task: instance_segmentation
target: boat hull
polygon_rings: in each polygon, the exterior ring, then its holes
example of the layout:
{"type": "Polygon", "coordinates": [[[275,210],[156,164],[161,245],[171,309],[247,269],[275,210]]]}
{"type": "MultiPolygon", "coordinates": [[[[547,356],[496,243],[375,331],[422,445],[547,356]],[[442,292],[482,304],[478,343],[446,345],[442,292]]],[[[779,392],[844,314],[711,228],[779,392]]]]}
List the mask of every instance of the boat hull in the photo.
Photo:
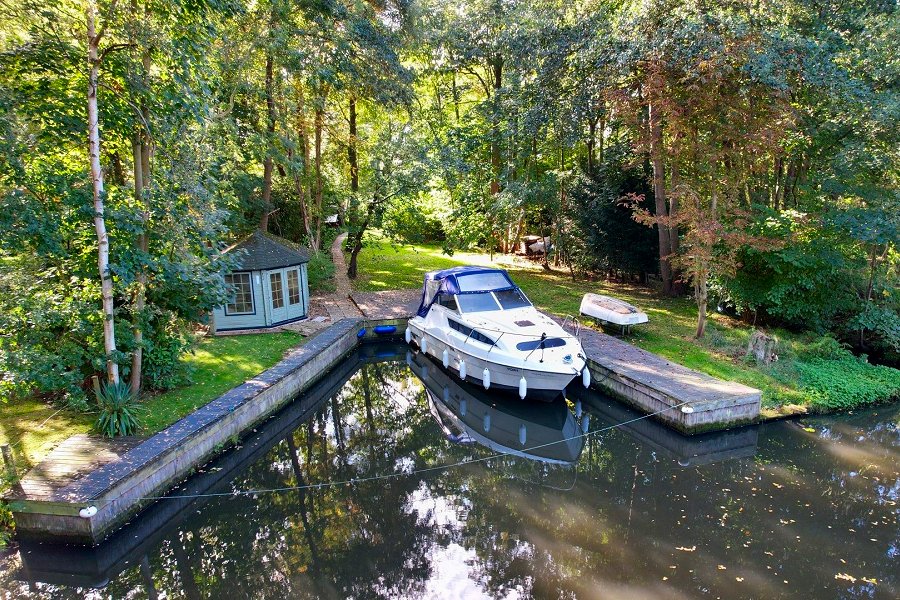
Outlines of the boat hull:
{"type": "Polygon", "coordinates": [[[485,387],[484,372],[486,368],[489,373],[489,385],[486,389],[501,391],[519,396],[520,383],[523,376],[526,380],[526,399],[531,400],[551,401],[559,397],[579,374],[578,370],[572,367],[565,371],[538,370],[522,367],[503,365],[472,354],[460,348],[455,347],[418,327],[410,323],[413,334],[411,342],[422,352],[422,339],[425,340],[425,353],[443,366],[443,352],[447,350],[448,360],[445,369],[460,379],[485,387]],[[461,377],[462,362],[465,362],[466,377],[461,377]]]}

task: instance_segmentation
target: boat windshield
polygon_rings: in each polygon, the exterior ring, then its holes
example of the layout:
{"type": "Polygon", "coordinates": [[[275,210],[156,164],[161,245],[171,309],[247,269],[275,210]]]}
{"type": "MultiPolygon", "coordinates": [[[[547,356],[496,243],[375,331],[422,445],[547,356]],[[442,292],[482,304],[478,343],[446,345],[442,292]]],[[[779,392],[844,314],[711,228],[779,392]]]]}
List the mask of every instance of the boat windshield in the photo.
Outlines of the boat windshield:
{"type": "Polygon", "coordinates": [[[483,292],[479,293],[461,294],[456,297],[460,310],[465,313],[474,312],[494,311],[502,309],[491,292],[483,292]]]}
{"type": "Polygon", "coordinates": [[[505,288],[509,288],[511,284],[505,274],[501,272],[484,272],[467,275],[457,276],[458,284],[461,292],[471,292],[486,291],[505,288]]]}
{"type": "Polygon", "coordinates": [[[495,296],[504,310],[512,309],[532,306],[529,301],[519,289],[509,289],[495,292],[495,296]]]}

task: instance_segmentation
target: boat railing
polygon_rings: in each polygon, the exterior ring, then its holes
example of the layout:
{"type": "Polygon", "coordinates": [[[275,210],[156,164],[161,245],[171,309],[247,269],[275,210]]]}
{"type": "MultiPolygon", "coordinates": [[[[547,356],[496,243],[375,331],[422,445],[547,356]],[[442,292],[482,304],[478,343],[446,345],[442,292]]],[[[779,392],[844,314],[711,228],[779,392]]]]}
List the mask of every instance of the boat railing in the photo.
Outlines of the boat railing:
{"type": "Polygon", "coordinates": [[[580,342],[581,340],[580,336],[581,328],[581,324],[579,319],[575,316],[570,315],[566,315],[562,323],[562,328],[565,332],[568,324],[572,329],[572,333],[575,338],[580,342]]]}

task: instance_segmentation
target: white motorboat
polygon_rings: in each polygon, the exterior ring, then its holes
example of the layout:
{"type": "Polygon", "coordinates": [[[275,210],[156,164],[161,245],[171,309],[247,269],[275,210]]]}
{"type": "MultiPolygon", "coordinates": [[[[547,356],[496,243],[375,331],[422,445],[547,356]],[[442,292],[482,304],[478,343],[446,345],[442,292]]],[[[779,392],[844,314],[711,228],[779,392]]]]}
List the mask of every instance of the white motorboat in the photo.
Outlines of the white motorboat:
{"type": "Polygon", "coordinates": [[[598,294],[589,293],[584,295],[580,308],[581,314],[592,317],[602,322],[617,325],[624,328],[648,322],[648,315],[632,305],[616,298],[598,294]]]}
{"type": "Polygon", "coordinates": [[[576,463],[584,447],[586,432],[589,426],[589,415],[583,414],[580,423],[561,398],[549,403],[523,403],[511,398],[499,398],[479,386],[463,383],[442,369],[434,359],[410,352],[407,356],[407,364],[425,385],[430,412],[448,440],[461,444],[477,443],[495,452],[551,464],[571,465],[576,463]]]}
{"type": "Polygon", "coordinates": [[[505,270],[467,266],[426,273],[421,303],[416,316],[409,320],[405,341],[419,347],[420,351],[437,359],[446,368],[464,380],[480,383],[486,389],[516,390],[521,398],[552,400],[578,376],[586,388],[590,383],[590,372],[586,367],[585,355],[579,340],[550,318],[536,310],[521,290],[514,284],[505,270]]]}

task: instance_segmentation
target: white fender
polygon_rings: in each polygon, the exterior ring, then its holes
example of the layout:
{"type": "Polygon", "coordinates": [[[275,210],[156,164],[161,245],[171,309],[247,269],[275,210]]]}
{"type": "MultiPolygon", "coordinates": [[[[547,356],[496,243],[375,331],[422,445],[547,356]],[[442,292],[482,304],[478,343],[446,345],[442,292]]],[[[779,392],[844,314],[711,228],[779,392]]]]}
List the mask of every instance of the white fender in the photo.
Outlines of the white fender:
{"type": "Polygon", "coordinates": [[[485,413],[483,420],[483,427],[485,432],[489,432],[490,430],[491,422],[491,418],[490,413],[485,413]]]}
{"type": "Polygon", "coordinates": [[[442,354],[442,363],[444,368],[446,369],[449,365],[449,354],[447,349],[445,349],[442,354]]]}
{"type": "Polygon", "coordinates": [[[461,416],[465,416],[467,412],[467,400],[463,397],[460,402],[459,407],[460,414],[461,416]]]}
{"type": "Polygon", "coordinates": [[[466,364],[464,360],[460,362],[459,373],[461,380],[465,380],[467,375],[466,364]]]}
{"type": "Polygon", "coordinates": [[[520,425],[519,432],[519,440],[521,445],[523,446],[526,444],[527,436],[527,429],[524,423],[520,425]]]}
{"type": "Polygon", "coordinates": [[[527,383],[526,378],[523,376],[520,378],[518,391],[521,399],[525,399],[527,392],[527,383]]]}
{"type": "Polygon", "coordinates": [[[591,381],[591,374],[589,369],[586,365],[582,372],[582,383],[585,388],[589,388],[591,381]]]}
{"type": "Polygon", "coordinates": [[[483,385],[485,389],[489,389],[491,384],[491,378],[489,369],[485,368],[483,371],[483,385]]]}
{"type": "Polygon", "coordinates": [[[694,408],[689,405],[684,405],[681,407],[681,411],[686,414],[690,414],[694,412],[694,408]]]}
{"type": "Polygon", "coordinates": [[[579,418],[581,417],[583,413],[583,409],[582,404],[580,400],[577,400],[575,404],[575,415],[578,419],[579,418]]]}
{"type": "Polygon", "coordinates": [[[96,506],[91,506],[83,508],[79,511],[79,516],[83,518],[89,518],[97,514],[97,510],[98,510],[96,506]]]}
{"type": "Polygon", "coordinates": [[[424,332],[420,342],[420,348],[423,353],[427,354],[427,341],[424,332]]]}
{"type": "Polygon", "coordinates": [[[425,364],[422,368],[422,379],[428,379],[429,377],[429,366],[425,364]]]}
{"type": "Polygon", "coordinates": [[[590,419],[590,414],[585,414],[582,420],[581,427],[582,425],[582,432],[586,434],[587,433],[589,429],[590,419]]]}
{"type": "Polygon", "coordinates": [[[442,395],[444,403],[448,403],[450,398],[450,392],[448,387],[444,385],[442,395]]]}
{"type": "Polygon", "coordinates": [[[412,365],[412,352],[408,350],[406,353],[406,362],[407,366],[411,367],[412,365]]]}
{"type": "Polygon", "coordinates": [[[408,326],[405,331],[404,337],[407,344],[411,343],[412,337],[412,332],[411,330],[408,326]]]}

